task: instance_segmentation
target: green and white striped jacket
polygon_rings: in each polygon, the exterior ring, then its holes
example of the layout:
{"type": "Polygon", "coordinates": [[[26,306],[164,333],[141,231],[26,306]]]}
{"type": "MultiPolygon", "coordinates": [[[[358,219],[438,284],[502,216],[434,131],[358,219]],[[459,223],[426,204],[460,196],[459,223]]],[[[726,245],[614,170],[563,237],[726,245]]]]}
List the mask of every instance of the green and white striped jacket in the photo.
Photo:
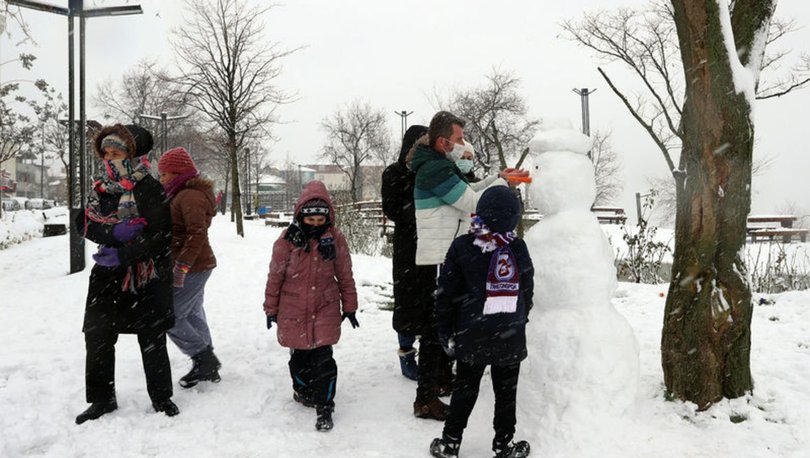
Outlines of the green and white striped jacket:
{"type": "Polygon", "coordinates": [[[451,160],[429,147],[422,145],[417,145],[410,167],[416,174],[414,190],[414,196],[417,230],[416,265],[437,265],[443,263],[448,249],[455,238],[467,232],[470,222],[470,216],[475,210],[480,195],[490,186],[506,186],[507,182],[497,176],[490,176],[477,183],[470,184],[451,160]]]}

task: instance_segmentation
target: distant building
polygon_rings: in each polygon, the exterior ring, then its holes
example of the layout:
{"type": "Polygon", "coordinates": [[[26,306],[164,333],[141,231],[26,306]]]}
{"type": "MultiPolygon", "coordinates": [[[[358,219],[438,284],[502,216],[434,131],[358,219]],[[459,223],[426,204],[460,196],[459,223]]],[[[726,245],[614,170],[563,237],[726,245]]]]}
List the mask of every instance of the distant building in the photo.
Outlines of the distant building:
{"type": "MultiPolygon", "coordinates": [[[[314,170],[314,179],[322,181],[335,199],[339,201],[348,201],[350,197],[351,183],[348,174],[344,173],[337,165],[331,164],[308,164],[306,167],[314,170]]],[[[384,166],[360,166],[360,182],[358,186],[358,198],[361,200],[376,200],[381,198],[380,192],[381,178],[384,166]]]]}

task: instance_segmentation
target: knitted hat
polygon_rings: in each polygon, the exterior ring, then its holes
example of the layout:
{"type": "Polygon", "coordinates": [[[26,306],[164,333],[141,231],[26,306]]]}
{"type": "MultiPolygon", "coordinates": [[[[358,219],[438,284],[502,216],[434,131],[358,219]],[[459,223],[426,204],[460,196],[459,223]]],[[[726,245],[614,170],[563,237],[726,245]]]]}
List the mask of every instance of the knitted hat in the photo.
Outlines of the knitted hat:
{"type": "Polygon", "coordinates": [[[312,199],[303,204],[300,211],[302,217],[316,215],[322,215],[329,216],[329,205],[324,201],[320,199],[312,199]]]}
{"type": "Polygon", "coordinates": [[[169,150],[160,157],[158,164],[158,169],[159,173],[172,173],[181,175],[197,173],[198,171],[193,160],[187,151],[182,147],[176,147],[169,150]]]}
{"type": "Polygon", "coordinates": [[[128,125],[115,124],[115,125],[104,127],[96,133],[93,143],[94,149],[97,156],[102,159],[104,158],[103,146],[114,146],[122,151],[127,152],[130,157],[137,157],[147,154],[152,149],[153,143],[153,138],[150,132],[141,126],[132,124],[128,125]]]}
{"type": "Polygon", "coordinates": [[[513,191],[509,188],[505,186],[495,186],[486,190],[482,195],[477,204],[476,214],[482,218],[491,231],[501,233],[505,233],[514,230],[520,218],[522,209],[520,201],[513,191]]]}
{"type": "Polygon", "coordinates": [[[108,146],[118,150],[119,150],[125,153],[129,156],[131,152],[126,142],[119,136],[115,134],[111,134],[104,137],[101,142],[101,148],[103,152],[108,146]]]}

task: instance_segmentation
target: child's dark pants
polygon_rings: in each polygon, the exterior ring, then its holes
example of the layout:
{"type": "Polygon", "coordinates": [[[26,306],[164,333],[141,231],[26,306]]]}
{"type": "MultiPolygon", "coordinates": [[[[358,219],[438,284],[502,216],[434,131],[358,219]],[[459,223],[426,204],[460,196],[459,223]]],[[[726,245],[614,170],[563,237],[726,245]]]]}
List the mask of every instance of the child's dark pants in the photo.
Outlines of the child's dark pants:
{"type": "MultiPolygon", "coordinates": [[[[478,396],[480,384],[486,365],[475,365],[457,361],[457,371],[450,406],[450,413],[445,423],[444,430],[444,435],[460,440],[478,396]]],[[[491,375],[495,397],[495,408],[493,424],[495,432],[495,440],[504,443],[511,441],[514,435],[516,422],[516,397],[520,363],[509,366],[491,366],[491,375]]]]}
{"type": "Polygon", "coordinates": [[[334,406],[333,399],[335,395],[337,374],[337,367],[331,346],[324,346],[309,350],[292,349],[289,363],[289,367],[294,390],[316,405],[327,406],[334,406]]]}

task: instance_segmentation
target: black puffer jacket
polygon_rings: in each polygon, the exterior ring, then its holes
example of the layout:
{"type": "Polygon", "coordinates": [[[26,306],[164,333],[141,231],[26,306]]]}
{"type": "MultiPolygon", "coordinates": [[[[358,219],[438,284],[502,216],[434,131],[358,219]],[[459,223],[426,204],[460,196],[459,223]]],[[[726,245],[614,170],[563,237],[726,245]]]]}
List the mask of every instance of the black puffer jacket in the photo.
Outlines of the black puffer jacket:
{"type": "MultiPolygon", "coordinates": [[[[94,265],[91,272],[83,326],[84,333],[99,330],[120,333],[136,333],[146,330],[167,330],[174,326],[171,251],[172,229],[171,212],[162,186],[153,176],[145,176],[133,187],[133,194],[140,216],[146,219],[147,225],[144,231],[129,244],[121,244],[112,235],[113,224],[101,223],[86,219],[83,213],[78,215],[72,226],[88,239],[100,245],[117,248],[120,262],[119,267],[111,268],[94,265]],[[127,267],[149,259],[153,260],[157,277],[144,285],[134,293],[122,290],[122,284],[127,272],[127,267]]],[[[117,125],[107,129],[106,133],[115,133],[136,147],[134,157],[146,154],[151,148],[151,134],[137,126],[123,126],[117,125]]],[[[118,209],[119,194],[98,193],[101,215],[110,215],[118,209]]],[[[100,139],[96,146],[100,148],[100,139]]]]}
{"type": "Polygon", "coordinates": [[[449,250],[439,278],[436,299],[436,310],[439,337],[453,337],[455,341],[455,355],[458,360],[470,364],[512,365],[527,357],[525,327],[528,314],[533,302],[533,265],[526,245],[522,239],[516,239],[510,245],[518,265],[520,288],[515,313],[501,313],[484,315],[483,311],[486,298],[486,283],[492,252],[483,253],[480,247],[474,245],[475,235],[465,234],[455,239],[449,250]]]}
{"type": "Polygon", "coordinates": [[[382,176],[382,198],[383,210],[386,217],[395,223],[393,243],[393,266],[394,300],[393,327],[397,332],[408,335],[421,334],[426,321],[434,305],[421,303],[417,285],[420,276],[436,278],[435,266],[424,267],[415,265],[416,243],[416,225],[413,192],[415,174],[407,168],[406,157],[416,141],[427,133],[427,126],[413,125],[406,130],[398,161],[386,168],[382,176]]]}

